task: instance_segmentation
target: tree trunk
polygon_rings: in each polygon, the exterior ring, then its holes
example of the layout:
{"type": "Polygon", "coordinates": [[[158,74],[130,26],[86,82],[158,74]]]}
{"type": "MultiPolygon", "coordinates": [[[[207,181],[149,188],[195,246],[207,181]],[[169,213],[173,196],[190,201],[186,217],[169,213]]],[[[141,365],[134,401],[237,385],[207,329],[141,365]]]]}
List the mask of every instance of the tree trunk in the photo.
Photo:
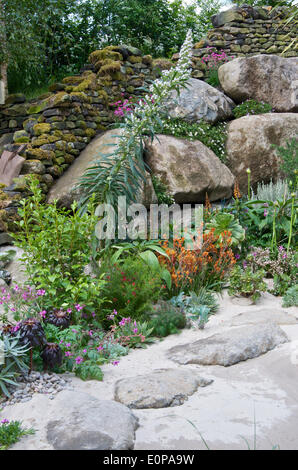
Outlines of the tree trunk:
{"type": "Polygon", "coordinates": [[[0,106],[2,103],[3,105],[8,94],[7,72],[7,64],[3,63],[4,64],[0,64],[0,106]]]}

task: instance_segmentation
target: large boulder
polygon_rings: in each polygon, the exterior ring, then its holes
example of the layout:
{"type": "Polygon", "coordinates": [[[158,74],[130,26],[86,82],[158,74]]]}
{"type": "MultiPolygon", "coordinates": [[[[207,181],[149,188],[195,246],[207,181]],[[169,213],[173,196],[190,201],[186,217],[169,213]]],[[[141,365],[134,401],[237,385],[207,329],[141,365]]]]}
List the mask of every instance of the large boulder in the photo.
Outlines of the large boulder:
{"type": "Polygon", "coordinates": [[[202,119],[207,122],[214,123],[220,120],[224,120],[230,118],[232,115],[232,110],[235,105],[232,100],[223,93],[205,82],[194,78],[191,78],[187,83],[187,88],[182,90],[179,96],[178,96],[177,92],[173,92],[171,97],[167,105],[167,110],[171,118],[182,118],[189,122],[197,122],[202,119]]]}
{"type": "Polygon", "coordinates": [[[199,141],[191,141],[170,136],[158,135],[152,143],[147,141],[146,148],[146,161],[155,176],[159,177],[167,187],[169,191],[173,196],[176,203],[196,203],[203,202],[207,192],[211,201],[227,198],[231,197],[234,178],[231,172],[219,159],[211,150],[199,141]]]}
{"type": "Polygon", "coordinates": [[[197,391],[198,387],[203,387],[209,385],[213,381],[202,378],[190,370],[172,369],[166,369],[162,370],[158,370],[146,375],[133,377],[119,380],[115,386],[115,399],[129,407],[138,409],[171,407],[183,404],[191,395],[197,391]]]}
{"type": "Polygon", "coordinates": [[[234,175],[239,183],[241,190],[247,191],[247,175],[246,171],[249,167],[251,171],[251,183],[254,187],[258,182],[268,182],[272,179],[274,180],[281,175],[279,168],[280,161],[276,151],[272,145],[284,146],[289,140],[298,136],[298,115],[293,113],[269,113],[264,115],[245,116],[235,120],[230,123],[228,129],[228,136],[226,146],[228,158],[228,165],[234,175]]]}
{"type": "Polygon", "coordinates": [[[265,102],[271,104],[276,111],[285,112],[294,112],[298,111],[298,58],[285,58],[275,55],[258,55],[251,57],[244,57],[238,58],[226,63],[219,67],[218,74],[221,85],[227,95],[238,103],[248,99],[252,99],[265,102]]]}
{"type": "MultiPolygon", "coordinates": [[[[69,208],[74,200],[78,201],[82,195],[82,191],[76,187],[80,179],[88,168],[92,166],[96,160],[100,160],[102,154],[111,153],[113,149],[112,144],[117,145],[117,141],[121,133],[121,129],[113,129],[98,136],[93,139],[74,162],[67,170],[54,184],[48,193],[47,202],[52,203],[55,199],[58,203],[58,206],[69,208]]],[[[157,203],[157,198],[152,183],[150,175],[148,173],[146,180],[146,184],[143,185],[143,190],[137,202],[141,203],[147,206],[153,203],[157,203]]]]}
{"type": "Polygon", "coordinates": [[[194,342],[173,347],[168,352],[168,357],[179,364],[189,364],[212,365],[230,366],[245,360],[257,357],[275,348],[275,347],[288,341],[288,337],[280,327],[274,323],[267,322],[255,325],[243,326],[220,333],[211,336],[194,342]]]}
{"type": "Polygon", "coordinates": [[[133,449],[135,435],[135,431],[138,426],[138,422],[136,418],[127,407],[117,402],[105,400],[99,400],[85,393],[69,391],[63,391],[57,395],[55,401],[56,417],[47,423],[47,440],[53,446],[55,450],[128,450],[133,449]]]}

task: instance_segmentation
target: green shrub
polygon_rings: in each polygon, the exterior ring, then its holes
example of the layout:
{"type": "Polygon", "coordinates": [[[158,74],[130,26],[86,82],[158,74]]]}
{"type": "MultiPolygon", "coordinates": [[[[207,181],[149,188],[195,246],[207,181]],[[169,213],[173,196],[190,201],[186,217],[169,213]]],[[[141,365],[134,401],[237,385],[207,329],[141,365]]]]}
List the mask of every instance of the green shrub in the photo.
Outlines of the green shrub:
{"type": "Polygon", "coordinates": [[[94,311],[100,316],[100,307],[103,300],[102,291],[103,282],[101,278],[95,279],[85,273],[85,269],[92,258],[92,240],[97,219],[94,214],[91,203],[87,212],[80,214],[75,203],[72,206],[72,210],[58,209],[56,204],[48,205],[42,203],[42,194],[37,181],[33,181],[30,186],[33,196],[22,200],[19,212],[21,220],[18,224],[19,233],[14,235],[16,245],[24,250],[24,254],[22,258],[30,284],[45,293],[42,297],[42,308],[46,310],[73,308],[77,304],[83,304],[86,310],[90,313],[94,311]]]}
{"type": "Polygon", "coordinates": [[[174,203],[175,202],[173,196],[170,195],[167,186],[156,176],[152,175],[152,182],[158,201],[159,204],[166,204],[170,205],[174,203]]]}
{"type": "Polygon", "coordinates": [[[263,279],[265,275],[265,271],[261,270],[253,272],[251,268],[242,269],[240,266],[235,266],[230,276],[230,286],[228,291],[230,295],[239,295],[245,297],[251,297],[254,302],[261,296],[261,292],[264,292],[268,289],[263,279]]]}
{"type": "Polygon", "coordinates": [[[22,427],[22,423],[19,421],[13,421],[9,422],[7,419],[3,419],[0,423],[0,450],[6,450],[12,445],[19,441],[23,436],[35,434],[35,430],[31,428],[27,429],[22,427]]]}
{"type": "Polygon", "coordinates": [[[245,236],[245,231],[243,228],[235,218],[234,215],[226,212],[219,212],[211,219],[209,223],[206,224],[206,228],[205,233],[207,234],[214,230],[214,235],[219,237],[217,241],[218,246],[221,242],[222,243],[225,232],[230,232],[231,240],[231,244],[234,245],[238,244],[244,240],[245,236]]]}
{"type": "Polygon", "coordinates": [[[225,146],[227,135],[227,123],[222,123],[210,124],[203,121],[196,123],[190,123],[178,118],[175,119],[168,119],[163,121],[163,125],[159,130],[159,132],[167,135],[171,135],[180,138],[185,138],[191,140],[198,140],[212,150],[223,163],[227,159],[225,146]]]}
{"type": "Polygon", "coordinates": [[[283,301],[282,306],[287,308],[288,307],[294,306],[298,307],[298,284],[294,284],[296,285],[291,286],[286,292],[283,298],[283,301]]]}
{"type": "Polygon", "coordinates": [[[283,172],[288,180],[291,184],[293,189],[296,189],[298,177],[298,138],[293,138],[292,140],[287,142],[285,147],[281,146],[280,147],[276,146],[278,154],[282,160],[282,165],[281,163],[280,168],[283,172]]]}
{"type": "Polygon", "coordinates": [[[151,269],[145,262],[140,259],[136,259],[132,257],[124,258],[122,264],[111,264],[110,260],[103,261],[101,268],[103,278],[106,282],[103,293],[106,299],[104,306],[107,309],[111,310],[115,309],[120,316],[127,317],[137,320],[141,319],[144,314],[151,310],[151,304],[156,301],[160,295],[162,287],[162,282],[159,273],[151,269]]]}
{"type": "Polygon", "coordinates": [[[181,308],[184,312],[187,318],[189,318],[192,324],[199,327],[202,330],[209,319],[209,316],[216,313],[219,307],[219,305],[213,293],[204,287],[201,287],[197,293],[192,291],[188,294],[190,295],[186,297],[182,291],[178,296],[174,297],[170,300],[171,303],[181,308]]]}
{"type": "Polygon", "coordinates": [[[168,302],[163,301],[159,301],[158,305],[154,307],[154,316],[150,319],[149,325],[153,328],[152,335],[159,337],[163,337],[167,336],[171,334],[175,334],[185,327],[186,323],[186,318],[182,310],[172,305],[168,302]]]}
{"type": "Polygon", "coordinates": [[[239,118],[243,116],[250,115],[256,115],[261,114],[268,113],[272,111],[272,106],[269,104],[263,102],[259,102],[255,100],[251,99],[253,100],[248,100],[238,105],[233,109],[233,113],[235,117],[235,118],[239,118]]]}

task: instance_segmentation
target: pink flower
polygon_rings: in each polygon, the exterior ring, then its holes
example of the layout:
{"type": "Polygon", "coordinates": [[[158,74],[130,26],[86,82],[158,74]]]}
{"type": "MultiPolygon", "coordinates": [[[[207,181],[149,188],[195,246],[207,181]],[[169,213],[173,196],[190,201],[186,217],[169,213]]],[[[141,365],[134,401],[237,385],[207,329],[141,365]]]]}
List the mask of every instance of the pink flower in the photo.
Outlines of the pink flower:
{"type": "Polygon", "coordinates": [[[70,351],[66,351],[65,354],[66,357],[71,357],[73,355],[70,351]]]}
{"type": "Polygon", "coordinates": [[[114,361],[111,363],[115,366],[117,366],[118,365],[120,361],[114,361]]]}
{"type": "Polygon", "coordinates": [[[40,312],[39,311],[39,315],[43,318],[45,318],[47,312],[44,310],[40,312]]]}
{"type": "Polygon", "coordinates": [[[75,360],[76,364],[80,365],[78,364],[80,364],[85,360],[80,356],[76,357],[75,360]]]}

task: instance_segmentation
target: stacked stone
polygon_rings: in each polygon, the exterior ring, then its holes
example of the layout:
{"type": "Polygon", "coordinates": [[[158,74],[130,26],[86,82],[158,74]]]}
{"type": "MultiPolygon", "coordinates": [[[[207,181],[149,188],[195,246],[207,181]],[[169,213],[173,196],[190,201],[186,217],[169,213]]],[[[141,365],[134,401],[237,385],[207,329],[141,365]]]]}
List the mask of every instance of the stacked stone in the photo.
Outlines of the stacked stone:
{"type": "Polygon", "coordinates": [[[5,104],[0,106],[0,137],[6,134],[8,134],[23,128],[23,122],[27,119],[28,105],[26,102],[26,97],[22,94],[13,94],[15,95],[10,95],[5,104]]]}
{"type": "MultiPolygon", "coordinates": [[[[212,18],[213,24],[215,28],[209,31],[206,37],[194,45],[193,54],[193,71],[192,76],[195,78],[204,78],[206,74],[206,64],[202,62],[202,58],[210,54],[211,49],[218,52],[223,50],[229,58],[238,57],[251,56],[261,54],[272,54],[283,55],[283,57],[294,57],[298,56],[298,45],[297,41],[298,29],[298,25],[294,21],[286,24],[285,19],[285,10],[282,8],[273,11],[263,8],[254,8],[244,5],[220,13],[212,18]]],[[[176,61],[179,55],[175,54],[172,59],[176,61]]]]}
{"type": "Polygon", "coordinates": [[[0,231],[12,230],[17,211],[19,199],[27,195],[27,175],[34,175],[40,182],[40,186],[44,194],[48,192],[55,179],[60,177],[63,173],[97,133],[108,129],[116,120],[114,103],[125,98],[136,98],[144,94],[144,90],[157,75],[159,66],[169,64],[153,64],[151,56],[143,56],[140,50],[127,46],[110,47],[93,52],[89,59],[91,63],[83,68],[80,75],[68,77],[50,87],[50,92],[26,103],[23,95],[11,95],[0,109],[0,128],[5,129],[5,135],[10,136],[9,143],[3,146],[6,150],[15,151],[23,144],[27,144],[21,155],[26,159],[19,177],[14,179],[13,185],[0,189],[0,231]],[[14,127],[7,127],[7,116],[14,116],[19,112],[19,119],[14,127]]]}

